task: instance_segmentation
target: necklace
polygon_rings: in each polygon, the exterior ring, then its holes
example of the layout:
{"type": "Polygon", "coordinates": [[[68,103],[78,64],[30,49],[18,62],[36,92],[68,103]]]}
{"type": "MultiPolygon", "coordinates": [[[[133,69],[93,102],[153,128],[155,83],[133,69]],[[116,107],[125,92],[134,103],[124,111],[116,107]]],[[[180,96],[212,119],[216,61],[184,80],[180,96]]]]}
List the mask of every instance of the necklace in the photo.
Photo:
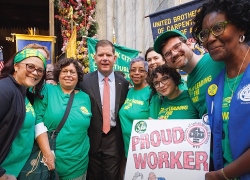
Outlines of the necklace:
{"type": "Polygon", "coordinates": [[[232,93],[231,94],[231,99],[232,99],[234,92],[234,90],[238,77],[243,65],[247,55],[250,48],[250,47],[249,47],[246,53],[241,65],[237,75],[236,79],[234,83],[233,89],[230,88],[228,77],[226,76],[227,83],[229,88],[232,93]]]}

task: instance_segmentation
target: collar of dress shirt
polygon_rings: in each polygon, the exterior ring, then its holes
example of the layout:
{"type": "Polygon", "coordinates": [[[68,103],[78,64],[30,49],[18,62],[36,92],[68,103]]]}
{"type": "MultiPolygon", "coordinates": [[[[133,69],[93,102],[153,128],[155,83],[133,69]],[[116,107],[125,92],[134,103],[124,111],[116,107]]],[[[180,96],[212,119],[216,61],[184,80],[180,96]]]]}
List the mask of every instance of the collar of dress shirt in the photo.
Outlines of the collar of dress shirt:
{"type": "MultiPolygon", "coordinates": [[[[98,81],[101,82],[104,80],[105,76],[104,76],[98,71],[97,70],[98,74],[98,81]]],[[[113,82],[115,77],[114,76],[114,71],[112,71],[112,72],[108,77],[110,82],[113,82]]]]}

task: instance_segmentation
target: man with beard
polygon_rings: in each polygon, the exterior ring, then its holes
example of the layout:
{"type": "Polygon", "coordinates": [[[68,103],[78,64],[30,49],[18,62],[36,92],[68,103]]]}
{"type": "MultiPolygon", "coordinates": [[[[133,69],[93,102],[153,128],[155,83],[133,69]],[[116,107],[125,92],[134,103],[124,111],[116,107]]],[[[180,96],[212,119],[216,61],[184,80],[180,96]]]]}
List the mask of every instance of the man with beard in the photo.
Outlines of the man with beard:
{"type": "Polygon", "coordinates": [[[188,74],[187,81],[188,91],[194,105],[197,109],[199,113],[200,118],[207,113],[207,108],[205,99],[207,86],[219,73],[226,65],[222,62],[217,62],[213,61],[209,54],[202,55],[198,55],[193,52],[191,42],[189,42],[184,34],[177,30],[173,30],[171,31],[167,31],[160,35],[156,40],[154,44],[154,50],[158,53],[162,55],[166,61],[166,63],[169,67],[182,70],[188,74]]]}

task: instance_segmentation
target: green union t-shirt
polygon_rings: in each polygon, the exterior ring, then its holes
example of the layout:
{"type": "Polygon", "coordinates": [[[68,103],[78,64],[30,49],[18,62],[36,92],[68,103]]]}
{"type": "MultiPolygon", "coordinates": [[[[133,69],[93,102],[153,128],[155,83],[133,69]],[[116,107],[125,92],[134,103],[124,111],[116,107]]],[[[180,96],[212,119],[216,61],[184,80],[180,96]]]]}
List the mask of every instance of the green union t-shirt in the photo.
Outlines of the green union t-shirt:
{"type": "MultiPolygon", "coordinates": [[[[90,122],[92,116],[91,109],[91,104],[89,96],[85,93],[80,90],[75,94],[71,109],[67,119],[64,125],[58,135],[56,140],[55,157],[56,155],[55,165],[61,180],[62,179],[71,179],[76,178],[84,174],[87,169],[89,160],[88,154],[90,146],[88,134],[87,135],[90,122]]],[[[44,97],[42,100],[36,99],[34,106],[35,111],[37,117],[36,124],[43,122],[46,127],[47,127],[48,131],[55,130],[61,121],[65,112],[69,99],[70,95],[64,93],[61,89],[60,85],[55,86],[50,84],[46,84],[41,93],[44,97]]]]}
{"type": "Polygon", "coordinates": [[[231,149],[229,141],[228,123],[229,119],[229,111],[231,102],[231,98],[232,90],[235,92],[242,78],[244,73],[238,76],[238,78],[236,77],[232,79],[227,79],[227,75],[225,72],[225,78],[223,96],[222,110],[223,126],[223,131],[222,144],[222,148],[224,160],[224,167],[229,164],[233,162],[233,158],[232,156],[231,149]],[[229,88],[230,85],[230,90],[229,88]]]}
{"type": "Polygon", "coordinates": [[[29,157],[33,147],[35,137],[35,133],[34,129],[35,123],[36,118],[34,110],[31,104],[27,98],[26,96],[25,100],[26,110],[26,114],[24,122],[17,136],[13,142],[11,146],[11,149],[8,155],[2,164],[1,163],[2,168],[6,170],[6,174],[13,175],[16,177],[18,176],[24,166],[26,162],[29,157]]]}
{"type": "Polygon", "coordinates": [[[166,119],[199,119],[198,111],[197,110],[194,106],[191,100],[187,90],[184,90],[179,96],[173,99],[167,99],[167,97],[164,97],[163,103],[162,103],[160,111],[158,115],[159,118],[166,119]]]}
{"type": "MultiPolygon", "coordinates": [[[[149,112],[149,117],[155,119],[157,119],[158,118],[158,114],[161,108],[162,100],[161,95],[157,93],[156,94],[152,96],[150,103],[149,112]]],[[[181,78],[182,84],[181,84],[177,87],[181,90],[186,90],[188,89],[186,83],[183,78],[181,78]]]]}
{"type": "Polygon", "coordinates": [[[125,102],[121,108],[119,112],[119,114],[121,125],[124,142],[125,150],[125,155],[127,158],[128,152],[130,139],[132,128],[133,120],[138,119],[148,119],[149,117],[149,99],[151,91],[148,86],[147,86],[140,90],[134,90],[134,88],[130,89],[127,95],[125,102]]]}
{"type": "Polygon", "coordinates": [[[189,75],[188,74],[187,81],[188,91],[194,105],[197,109],[199,112],[199,117],[202,118],[203,114],[207,113],[207,107],[205,99],[206,97],[206,90],[208,85],[220,72],[225,66],[224,62],[214,62],[208,53],[203,56],[189,75]]]}

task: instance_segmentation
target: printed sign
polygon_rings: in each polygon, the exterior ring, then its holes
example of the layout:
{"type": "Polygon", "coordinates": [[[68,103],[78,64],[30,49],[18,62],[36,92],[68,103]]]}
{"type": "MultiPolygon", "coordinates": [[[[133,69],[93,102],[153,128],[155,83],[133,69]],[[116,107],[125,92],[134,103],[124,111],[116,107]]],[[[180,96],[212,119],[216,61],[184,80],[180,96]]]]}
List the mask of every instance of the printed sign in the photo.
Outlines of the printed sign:
{"type": "Polygon", "coordinates": [[[199,180],[205,180],[205,173],[207,173],[209,169],[210,145],[211,132],[209,126],[200,119],[191,120],[134,120],[131,135],[128,157],[126,167],[125,180],[180,180],[186,179],[199,180]]]}

